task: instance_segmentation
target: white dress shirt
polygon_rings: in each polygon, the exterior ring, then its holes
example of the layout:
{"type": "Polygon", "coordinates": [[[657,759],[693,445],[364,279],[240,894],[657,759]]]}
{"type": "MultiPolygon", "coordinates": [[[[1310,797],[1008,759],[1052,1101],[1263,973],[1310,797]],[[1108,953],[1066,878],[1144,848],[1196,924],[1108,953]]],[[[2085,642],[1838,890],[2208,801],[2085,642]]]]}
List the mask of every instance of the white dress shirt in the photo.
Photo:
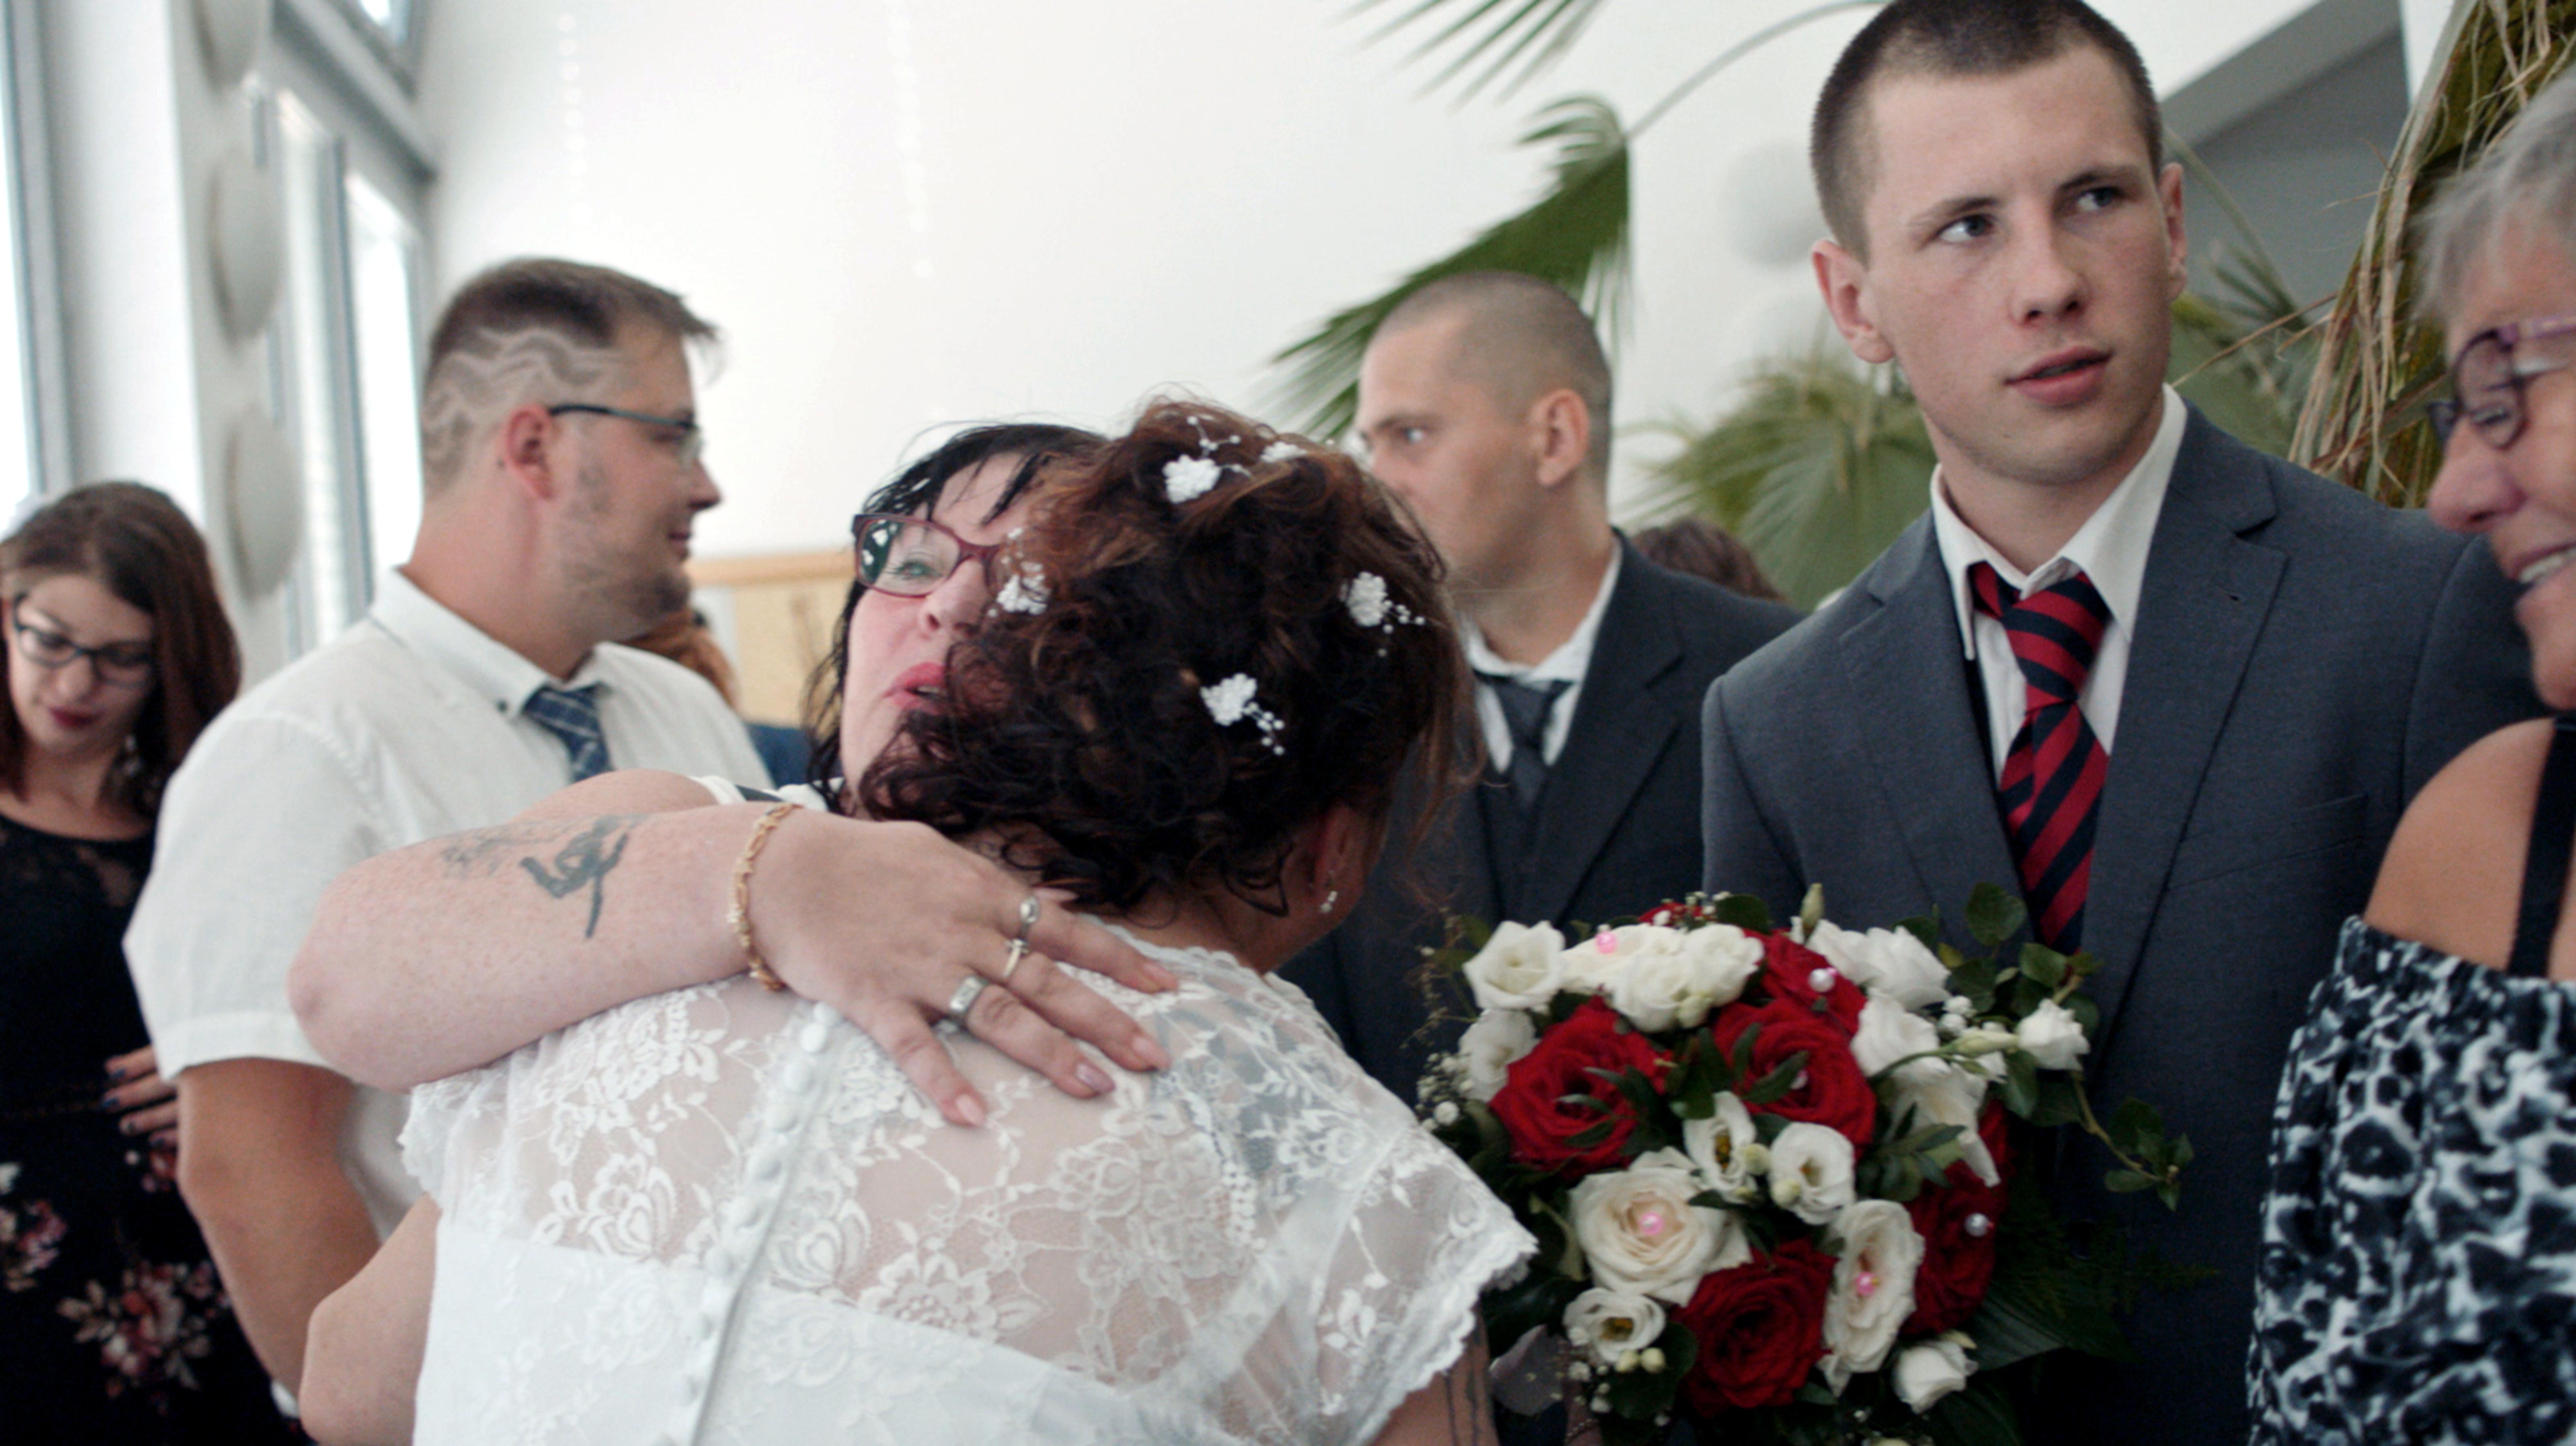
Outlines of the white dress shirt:
{"type": "Polygon", "coordinates": [[[1977,665],[1985,699],[1992,765],[1999,779],[2012,742],[2026,717],[2028,686],[2001,621],[1977,611],[1968,571],[1977,561],[1991,564],[2002,579],[2024,594],[2053,585],[2080,569],[2105,601],[2110,616],[2078,703],[2107,756],[2112,751],[2137,611],[2150,548],[2187,421],[2187,409],[2170,385],[2163,389],[2161,418],[2154,438],[2135,466],[2057,554],[2025,575],[1993,549],[1953,510],[1936,467],[1931,484],[1931,510],[1937,543],[1950,580],[1966,656],[1977,665]]]}
{"type": "MultiPolygon", "coordinates": [[[[287,1001],[286,976],[327,883],[353,863],[430,837],[499,823],[572,781],[564,743],[520,711],[536,688],[558,680],[423,593],[399,573],[387,574],[368,618],[234,702],[202,735],[170,783],[159,818],[155,860],[124,944],[164,1077],[213,1061],[249,1056],[330,1067],[305,1037],[287,1001]]],[[[618,645],[596,647],[569,684],[600,683],[595,697],[613,765],[765,779],[744,727],[705,681],[669,660],[618,645]]],[[[341,1156],[381,1232],[389,1231],[416,1194],[395,1146],[405,1111],[402,1097],[362,1087],[345,1125],[341,1156]]]]}
{"type": "MultiPolygon", "coordinates": [[[[1565,642],[1534,666],[1508,663],[1488,647],[1473,622],[1462,617],[1460,630],[1467,660],[1473,670],[1528,685],[1564,679],[1570,684],[1554,699],[1542,739],[1542,759],[1552,767],[1562,752],[1608,603],[1619,576],[1624,548],[1615,545],[1597,592],[1585,616],[1565,642]]],[[[1507,774],[1514,750],[1508,723],[1493,689],[1479,678],[1475,690],[1477,716],[1494,772],[1507,774]]]]}

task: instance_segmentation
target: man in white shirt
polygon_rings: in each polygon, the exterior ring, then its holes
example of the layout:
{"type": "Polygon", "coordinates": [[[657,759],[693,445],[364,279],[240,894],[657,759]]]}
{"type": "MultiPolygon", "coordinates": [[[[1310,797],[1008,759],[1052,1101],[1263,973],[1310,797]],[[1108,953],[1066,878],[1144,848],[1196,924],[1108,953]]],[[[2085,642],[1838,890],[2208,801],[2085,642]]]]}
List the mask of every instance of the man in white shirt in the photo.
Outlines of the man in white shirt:
{"type": "Polygon", "coordinates": [[[2244,1370],[2269,1120],[2288,1040],[2412,793],[2469,741],[2534,710],[2498,570],[2477,547],[2228,439],[2163,383],[2185,254],[2180,166],[2164,162],[2154,92],[2128,39],[2078,0],[1894,0],[1848,46],[1818,101],[1811,154],[1832,239],[1817,243],[1814,266],[1831,315],[1858,357],[1899,364],[1922,406],[1937,460],[1930,514],[1808,622],[1713,687],[1705,713],[1707,886],[1764,896],[1778,913],[1821,883],[1828,916],[1852,928],[1940,913],[1956,943],[1968,893],[1981,882],[2021,888],[2037,940],[2104,961],[2088,990],[2103,1013],[2084,1067],[2097,1102],[2143,1096],[2195,1147],[2177,1211],[2101,1189],[2105,1157],[2082,1148],[2030,1161],[2078,1218],[2117,1218],[2133,1243],[2214,1274],[2204,1285],[2144,1295],[2128,1331],[2143,1364],[2059,1360],[2023,1408],[2033,1441],[2228,1443],[2246,1437],[2244,1370]]]}
{"type": "Polygon", "coordinates": [[[1418,857],[1406,853],[1418,799],[1400,801],[1387,856],[1354,903],[1351,922],[1288,966],[1363,1065],[1400,1097],[1411,1098],[1426,1056],[1455,1040],[1423,1033],[1427,1004],[1415,981],[1422,945],[1440,941],[1443,921],[1411,885],[1418,872],[1444,907],[1493,920],[1600,920],[1638,913],[1696,887],[1698,868],[1696,702],[1711,678],[1795,621],[1792,609],[1744,598],[1650,563],[1612,529],[1608,504],[1610,372],[1588,317],[1557,287],[1525,275],[1491,272],[1450,277],[1419,290],[1388,315],[1363,358],[1358,425],[1375,473],[1411,504],[1444,560],[1476,684],[1485,781],[1433,823],[1418,857]]]}
{"type": "MultiPolygon", "coordinates": [[[[742,726],[703,679],[668,661],[615,644],[684,604],[691,519],[720,498],[701,459],[687,348],[715,334],[672,293],[612,270],[555,260],[520,260],[475,277],[453,298],[432,340],[423,404],[425,510],[411,560],[385,578],[368,619],[241,698],[205,733],[171,783],[161,815],[156,859],[125,944],[162,1069],[179,1091],[181,1191],[199,1219],[246,1332],[276,1381],[296,1383],[312,1306],[358,1271],[417,1192],[398,1161],[402,1098],[359,1086],[330,1069],[297,1027],[286,974],[324,886],[350,863],[432,836],[497,823],[569,783],[613,767],[649,767],[750,781],[765,777],[742,726]]],[[[598,884],[602,861],[567,848],[538,882],[572,896],[598,884]]]]}

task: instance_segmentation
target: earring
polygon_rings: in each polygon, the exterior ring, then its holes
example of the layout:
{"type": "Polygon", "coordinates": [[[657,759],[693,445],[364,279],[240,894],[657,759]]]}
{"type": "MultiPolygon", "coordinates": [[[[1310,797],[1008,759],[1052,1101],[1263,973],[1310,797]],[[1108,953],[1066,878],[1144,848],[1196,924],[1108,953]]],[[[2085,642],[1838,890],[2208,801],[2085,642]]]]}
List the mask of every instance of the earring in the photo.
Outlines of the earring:
{"type": "Polygon", "coordinates": [[[1320,908],[1319,912],[1325,915],[1332,914],[1338,901],[1339,893],[1337,887],[1328,888],[1327,895],[1320,908]]]}

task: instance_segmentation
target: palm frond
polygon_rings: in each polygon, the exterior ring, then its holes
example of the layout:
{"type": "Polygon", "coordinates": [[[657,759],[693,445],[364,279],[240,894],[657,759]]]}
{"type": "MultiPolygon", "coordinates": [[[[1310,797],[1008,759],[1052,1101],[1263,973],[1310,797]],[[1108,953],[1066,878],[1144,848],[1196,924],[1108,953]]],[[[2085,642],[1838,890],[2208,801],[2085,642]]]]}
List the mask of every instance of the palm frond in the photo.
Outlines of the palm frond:
{"type": "MultiPolygon", "coordinates": [[[[1605,0],[1417,0],[1370,36],[1374,43],[1422,22],[1435,23],[1444,12],[1449,18],[1416,46],[1407,59],[1416,61],[1453,44],[1460,48],[1424,90],[1436,91],[1483,61],[1484,65],[1465,81],[1457,99],[1468,101],[1518,66],[1502,93],[1508,96],[1563,57],[1601,10],[1605,0]]],[[[1358,0],[1352,14],[1383,8],[1390,0],[1358,0]]]]}
{"type": "Polygon", "coordinates": [[[1704,427],[1673,420],[1648,428],[1682,444],[1672,455],[1645,468],[1664,501],[1707,515],[1739,536],[1783,594],[1808,608],[1850,581],[1925,509],[1934,456],[1919,409],[1898,378],[1886,371],[1863,372],[1856,363],[1821,345],[1809,354],[1767,361],[1749,378],[1743,397],[1727,415],[1704,427]]]}
{"type": "Polygon", "coordinates": [[[1573,97],[1548,106],[1519,144],[1555,147],[1551,182],[1541,196],[1520,212],[1487,228],[1461,248],[1406,275],[1386,293],[1336,312],[1310,334],[1272,357],[1272,365],[1287,369],[1270,396],[1273,410],[1298,418],[1297,429],[1319,437],[1337,436],[1348,428],[1356,411],[1357,373],[1368,342],[1385,316],[1411,292],[1444,276],[1479,270],[1516,271],[1543,278],[1567,290],[1609,337],[1616,338],[1629,287],[1630,170],[1628,138],[1610,104],[1595,97],[1573,97]]]}
{"type": "Polygon", "coordinates": [[[2351,271],[2323,328],[2314,384],[2307,391],[2290,452],[2293,459],[2397,505],[2420,503],[2442,459],[2421,408],[2440,386],[2444,363],[2439,334],[2415,320],[2416,282],[2410,264],[2409,231],[2440,185],[2469,164],[2567,63],[2576,33],[2576,0],[2463,0],[2451,20],[2452,44],[2410,111],[2351,271]]]}

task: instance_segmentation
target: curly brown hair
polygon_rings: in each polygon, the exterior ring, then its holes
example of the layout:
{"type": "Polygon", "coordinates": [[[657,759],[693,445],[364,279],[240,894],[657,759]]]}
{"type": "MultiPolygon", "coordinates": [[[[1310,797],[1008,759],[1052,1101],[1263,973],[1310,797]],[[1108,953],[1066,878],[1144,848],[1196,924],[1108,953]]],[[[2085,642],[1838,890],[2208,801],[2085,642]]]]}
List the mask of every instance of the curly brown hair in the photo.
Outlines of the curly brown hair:
{"type": "Polygon", "coordinates": [[[1283,911],[1282,873],[1299,833],[1337,803],[1382,819],[1409,756],[1448,760],[1468,693],[1463,657],[1441,587],[1442,564],[1398,499],[1342,453],[1200,402],[1154,402],[1129,433],[1095,451],[1063,459],[1041,481],[1037,516],[997,566],[1044,596],[1035,612],[997,606],[951,656],[944,707],[909,714],[901,736],[859,780],[864,813],[1000,839],[1004,861],[1071,892],[1076,906],[1127,912],[1150,897],[1219,888],[1275,913],[1283,911]],[[1222,686],[1239,675],[1254,689],[1248,705],[1221,724],[1222,686]],[[1192,497],[1186,484],[1212,475],[1214,485],[1192,497]]]}

